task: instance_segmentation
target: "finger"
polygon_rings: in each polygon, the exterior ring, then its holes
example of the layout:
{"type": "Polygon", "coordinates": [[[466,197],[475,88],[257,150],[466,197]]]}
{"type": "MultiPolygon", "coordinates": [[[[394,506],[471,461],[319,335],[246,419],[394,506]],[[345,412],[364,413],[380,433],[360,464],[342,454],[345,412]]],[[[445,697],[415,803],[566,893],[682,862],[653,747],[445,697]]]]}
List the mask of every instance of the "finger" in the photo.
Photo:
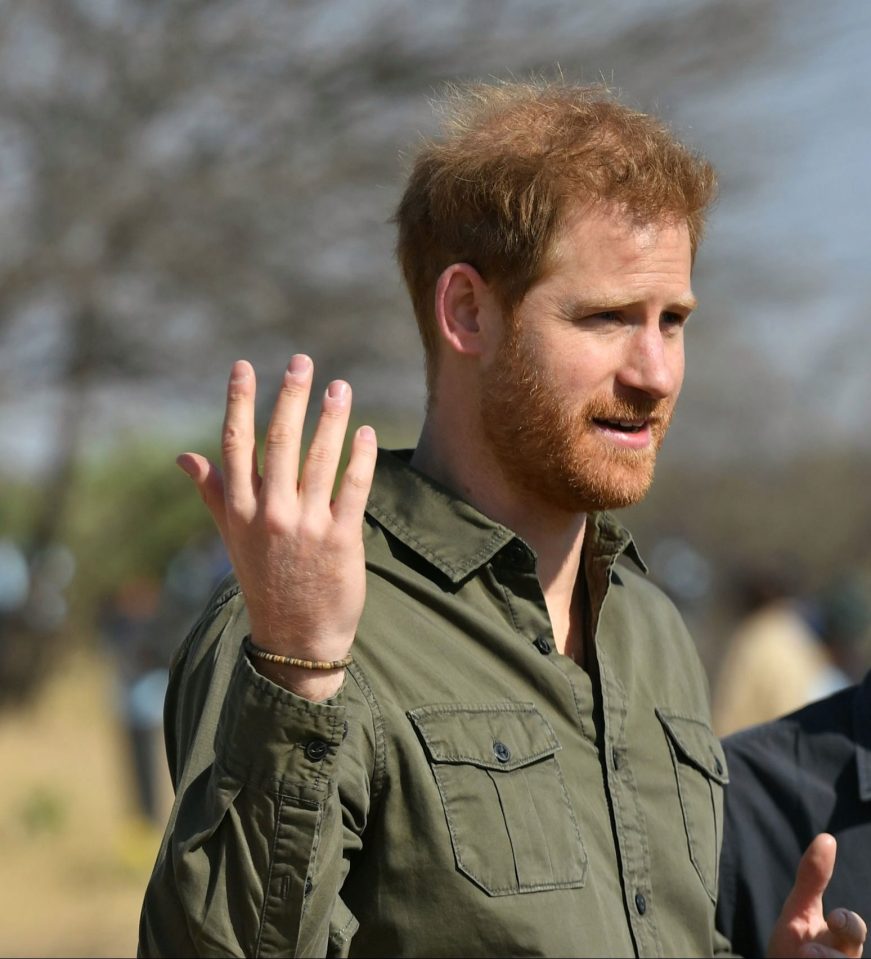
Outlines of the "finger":
{"type": "Polygon", "coordinates": [[[300,488],[300,495],[305,504],[322,505],[328,509],[334,485],[351,407],[351,388],[345,381],[336,380],[330,384],[325,394],[320,418],[303,466],[300,488]]]}
{"type": "Polygon", "coordinates": [[[359,529],[372,484],[377,456],[377,442],[374,430],[369,426],[362,426],[357,431],[353,439],[351,453],[333,508],[333,514],[336,521],[351,528],[359,529]]]}
{"type": "Polygon", "coordinates": [[[227,539],[225,534],[226,520],[223,480],[220,469],[206,458],[198,454],[192,453],[183,453],[178,456],[176,460],[177,465],[193,480],[202,499],[212,516],[226,545],[227,539]]]}
{"type": "Polygon", "coordinates": [[[793,917],[810,920],[815,915],[822,916],[822,896],[831,878],[834,868],[836,852],[836,839],[826,832],[817,835],[807,848],[799,863],[795,882],[784,906],[784,912],[789,912],[793,917]]]}
{"type": "Polygon", "coordinates": [[[283,497],[295,501],[297,490],[301,441],[306,411],[310,393],[314,365],[308,355],[298,354],[292,357],[284,376],[265,439],[262,490],[271,497],[283,497]]]}
{"type": "Polygon", "coordinates": [[[228,384],[226,410],[222,433],[222,459],[224,478],[224,495],[228,521],[234,514],[248,520],[252,517],[256,508],[257,474],[256,443],[254,425],[254,408],[256,385],[253,367],[247,361],[241,360],[233,364],[228,384]]]}
{"type": "Polygon", "coordinates": [[[831,912],[826,918],[828,929],[829,944],[848,955],[853,954],[861,955],[863,945],[867,935],[867,927],[865,921],[856,913],[846,908],[839,908],[831,912]]]}

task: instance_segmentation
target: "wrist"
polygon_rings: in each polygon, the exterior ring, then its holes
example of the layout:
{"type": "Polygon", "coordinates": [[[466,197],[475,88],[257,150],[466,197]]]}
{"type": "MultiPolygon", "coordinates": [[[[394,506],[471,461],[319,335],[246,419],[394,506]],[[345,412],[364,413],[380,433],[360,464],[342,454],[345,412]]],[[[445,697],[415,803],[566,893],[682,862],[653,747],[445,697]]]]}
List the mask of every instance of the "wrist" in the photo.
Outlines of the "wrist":
{"type": "Polygon", "coordinates": [[[311,670],[298,667],[269,661],[252,655],[248,652],[249,660],[257,672],[268,680],[300,697],[313,702],[321,702],[334,696],[343,687],[345,668],[339,668],[328,670],[311,670]]]}
{"type": "Polygon", "coordinates": [[[344,669],[353,660],[349,652],[338,660],[326,660],[302,658],[272,651],[257,644],[250,633],[243,641],[243,646],[248,658],[258,673],[276,684],[309,701],[319,702],[330,698],[338,692],[344,682],[344,669]]]}

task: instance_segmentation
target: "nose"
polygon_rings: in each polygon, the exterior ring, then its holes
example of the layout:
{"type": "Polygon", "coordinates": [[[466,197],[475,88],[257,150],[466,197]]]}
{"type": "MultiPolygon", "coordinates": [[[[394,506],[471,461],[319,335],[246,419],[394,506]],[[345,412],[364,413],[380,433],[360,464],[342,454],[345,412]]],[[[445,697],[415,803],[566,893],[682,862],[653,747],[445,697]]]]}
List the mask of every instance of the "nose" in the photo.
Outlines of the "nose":
{"type": "Polygon", "coordinates": [[[684,364],[683,336],[663,332],[658,323],[636,327],[629,338],[625,355],[617,377],[618,381],[624,386],[643,393],[653,399],[660,400],[676,396],[682,384],[684,364]]]}

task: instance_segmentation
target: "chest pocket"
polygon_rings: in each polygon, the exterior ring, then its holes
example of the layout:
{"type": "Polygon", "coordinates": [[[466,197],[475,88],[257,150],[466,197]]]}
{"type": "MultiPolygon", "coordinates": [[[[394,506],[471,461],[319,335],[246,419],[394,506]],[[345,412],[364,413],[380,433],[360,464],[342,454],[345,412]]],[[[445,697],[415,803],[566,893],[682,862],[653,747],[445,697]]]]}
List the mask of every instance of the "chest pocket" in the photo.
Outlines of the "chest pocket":
{"type": "Polygon", "coordinates": [[[726,759],[719,741],[706,723],[658,709],[656,713],[665,731],[674,767],[690,857],[709,897],[716,903],[717,896],[719,855],[723,831],[723,789],[728,781],[726,759]]]}
{"type": "Polygon", "coordinates": [[[443,804],[457,868],[490,895],[495,896],[583,886],[587,865],[586,853],[555,754],[561,748],[550,725],[532,704],[507,702],[483,705],[444,704],[425,707],[407,713],[424,746],[443,804]]]}

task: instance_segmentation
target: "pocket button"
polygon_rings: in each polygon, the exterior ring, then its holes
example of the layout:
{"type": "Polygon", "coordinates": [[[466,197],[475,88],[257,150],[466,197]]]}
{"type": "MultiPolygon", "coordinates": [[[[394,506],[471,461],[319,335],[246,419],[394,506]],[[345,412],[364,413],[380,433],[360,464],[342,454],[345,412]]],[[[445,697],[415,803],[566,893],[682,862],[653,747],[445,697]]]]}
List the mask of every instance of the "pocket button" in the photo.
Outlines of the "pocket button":
{"type": "Polygon", "coordinates": [[[320,762],[325,756],[329,749],[329,745],[325,741],[318,739],[313,739],[306,744],[304,751],[306,757],[313,762],[320,762]]]}
{"type": "Polygon", "coordinates": [[[493,745],[493,752],[499,762],[506,763],[511,759],[511,753],[509,747],[502,742],[497,740],[493,745]]]}

